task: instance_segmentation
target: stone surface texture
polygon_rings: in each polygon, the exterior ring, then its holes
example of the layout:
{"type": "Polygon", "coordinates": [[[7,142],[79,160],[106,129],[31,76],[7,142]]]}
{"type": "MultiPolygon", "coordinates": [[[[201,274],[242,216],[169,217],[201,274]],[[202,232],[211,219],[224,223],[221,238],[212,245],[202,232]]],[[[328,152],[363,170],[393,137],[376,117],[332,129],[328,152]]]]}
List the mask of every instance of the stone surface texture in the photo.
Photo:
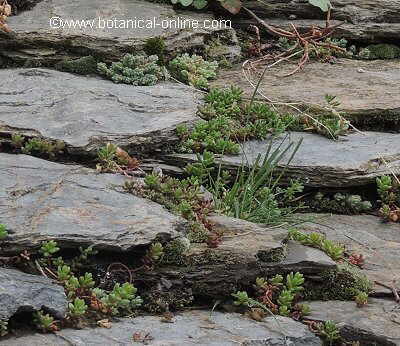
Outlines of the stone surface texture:
{"type": "Polygon", "coordinates": [[[55,240],[63,247],[68,248],[93,245],[99,249],[110,250],[119,252],[131,250],[138,246],[148,245],[157,237],[168,239],[176,237],[180,230],[185,228],[185,221],[171,214],[160,205],[124,192],[122,186],[126,179],[122,175],[102,174],[76,166],[53,163],[29,156],[0,153],[0,223],[7,225],[9,236],[0,243],[0,253],[17,253],[25,249],[39,246],[42,241],[55,240]]]}
{"type": "Polygon", "coordinates": [[[51,65],[64,58],[71,58],[84,55],[93,55],[104,60],[114,60],[120,58],[124,53],[133,52],[143,49],[145,40],[152,37],[163,37],[167,44],[167,50],[174,53],[196,49],[203,50],[209,41],[221,36],[226,38],[227,46],[223,54],[229,59],[237,59],[240,54],[240,50],[234,31],[224,26],[213,29],[204,28],[203,20],[214,20],[213,14],[201,14],[193,12],[179,13],[175,12],[170,5],[157,4],[138,0],[127,1],[119,0],[111,3],[106,0],[87,0],[83,3],[79,0],[43,0],[32,9],[9,18],[9,26],[14,32],[10,34],[0,34],[0,55],[15,62],[33,64],[51,65]],[[199,24],[199,29],[193,29],[178,23],[178,16],[181,24],[184,20],[197,20],[199,24]],[[149,28],[139,28],[144,23],[133,25],[139,20],[156,22],[149,28]],[[79,21],[94,21],[92,25],[70,25],[72,20],[79,21]],[[179,24],[162,25],[162,20],[173,20],[179,24]],[[61,21],[55,21],[52,28],[49,20],[54,17],[59,17],[61,21]],[[104,22],[99,23],[99,19],[112,21],[105,27],[104,22]]]}
{"type": "MultiPolygon", "coordinates": [[[[325,106],[325,94],[335,95],[341,103],[339,108],[344,111],[346,116],[355,123],[375,123],[379,126],[381,122],[391,120],[399,131],[400,101],[397,97],[400,80],[400,60],[381,60],[369,61],[340,59],[334,64],[315,62],[308,63],[302,71],[291,76],[282,78],[282,75],[290,72],[295,68],[294,64],[281,63],[269,69],[262,79],[259,90],[271,100],[277,102],[293,102],[325,106]]],[[[231,83],[242,86],[246,96],[251,96],[254,90],[244,77],[241,67],[221,72],[219,79],[212,83],[216,86],[224,86],[231,83]]],[[[258,81],[258,77],[253,73],[252,78],[254,86],[258,81]]]]}
{"type": "Polygon", "coordinates": [[[179,346],[202,345],[229,346],[239,345],[248,346],[265,345],[318,346],[322,345],[321,340],[310,332],[305,325],[285,317],[267,318],[262,322],[257,322],[237,313],[226,314],[214,311],[210,319],[210,311],[199,311],[195,310],[177,314],[173,323],[162,323],[159,316],[143,316],[132,319],[123,319],[119,322],[113,324],[112,329],[92,329],[74,330],[66,329],[54,334],[42,335],[38,334],[17,338],[13,338],[0,342],[2,346],[14,346],[27,344],[31,346],[54,345],[62,346],[67,345],[75,346],[82,345],[88,345],[93,346],[98,345],[123,346],[133,344],[132,338],[133,334],[138,332],[143,336],[149,333],[153,339],[145,343],[149,345],[164,345],[179,346]]]}
{"type": "MultiPolygon", "coordinates": [[[[400,283],[400,225],[397,223],[383,223],[379,217],[368,215],[337,215],[307,214],[307,218],[312,217],[316,222],[303,223],[300,227],[301,231],[310,232],[319,232],[325,235],[329,239],[345,245],[346,249],[349,253],[362,254],[365,260],[365,263],[362,270],[372,282],[377,281],[389,286],[393,280],[398,287],[400,283]]],[[[379,285],[374,284],[373,290],[375,295],[383,295],[392,296],[391,290],[379,285]]],[[[298,218],[302,218],[301,214],[298,218]]]]}
{"type": "MultiPolygon", "coordinates": [[[[373,41],[397,39],[400,32],[400,14],[398,10],[400,4],[400,0],[331,0],[333,8],[331,25],[335,25],[343,21],[344,23],[334,31],[334,36],[340,38],[345,37],[349,39],[361,41],[373,41]]],[[[324,28],[326,15],[319,8],[311,6],[307,1],[294,1],[278,0],[270,2],[260,2],[252,0],[245,2],[245,6],[252,10],[260,17],[269,23],[285,29],[289,29],[289,24],[292,23],[300,30],[309,30],[313,24],[324,28]]],[[[251,22],[246,18],[238,20],[238,24],[245,25],[251,22]]]]}
{"type": "MultiPolygon", "coordinates": [[[[337,141],[315,134],[300,132],[290,132],[287,136],[283,135],[274,140],[273,149],[282,143],[282,148],[291,143],[297,144],[302,138],[303,141],[294,157],[285,170],[284,179],[299,179],[304,185],[314,187],[337,187],[360,186],[375,182],[376,177],[393,172],[400,172],[400,134],[381,133],[377,132],[354,133],[341,137],[337,141]],[[382,157],[387,163],[381,162],[382,157]]],[[[227,155],[215,160],[228,169],[236,169],[242,165],[250,165],[255,162],[259,154],[263,157],[268,149],[268,141],[253,140],[243,143],[240,155],[227,155]]],[[[195,154],[174,154],[166,157],[166,161],[180,165],[197,160],[195,154]]],[[[289,150],[277,168],[281,170],[286,163],[292,152],[289,150]]]]}
{"type": "Polygon", "coordinates": [[[311,314],[307,317],[312,320],[323,321],[330,320],[335,321],[340,329],[340,334],[346,342],[357,341],[362,345],[370,345],[391,346],[400,345],[400,329],[398,325],[400,322],[400,306],[392,300],[376,299],[370,298],[368,304],[361,308],[357,308],[355,302],[333,301],[328,301],[324,302],[320,301],[310,302],[311,314]]]}
{"type": "Polygon", "coordinates": [[[62,286],[56,285],[49,279],[42,276],[28,274],[12,269],[0,268],[0,320],[7,320],[16,313],[31,312],[44,309],[58,318],[63,318],[66,312],[68,302],[62,286]]]}
{"type": "Polygon", "coordinates": [[[66,151],[70,154],[95,156],[99,147],[103,146],[108,142],[112,142],[134,153],[154,152],[158,150],[165,150],[178,140],[175,134],[175,129],[177,125],[195,121],[199,96],[188,87],[171,83],[162,83],[155,86],[134,87],[130,85],[118,84],[98,78],[77,76],[72,74],[44,69],[8,69],[0,71],[0,134],[4,135],[18,133],[28,136],[41,136],[46,138],[66,142],[66,151]]]}

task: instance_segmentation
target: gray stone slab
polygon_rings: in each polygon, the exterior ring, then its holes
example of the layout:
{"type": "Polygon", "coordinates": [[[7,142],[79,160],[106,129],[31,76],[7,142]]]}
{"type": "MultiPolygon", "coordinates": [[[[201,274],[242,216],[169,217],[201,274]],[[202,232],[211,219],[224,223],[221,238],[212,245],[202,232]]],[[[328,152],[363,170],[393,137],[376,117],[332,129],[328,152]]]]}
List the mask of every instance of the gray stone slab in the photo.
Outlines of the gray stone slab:
{"type": "Polygon", "coordinates": [[[173,215],[160,205],[148,200],[124,192],[122,186],[126,179],[121,175],[99,174],[92,170],[50,162],[29,156],[0,153],[0,223],[5,224],[9,230],[9,237],[0,243],[0,253],[16,253],[25,249],[39,246],[43,240],[56,240],[63,248],[93,245],[97,248],[120,252],[131,250],[138,246],[149,245],[156,237],[173,238],[185,227],[185,221],[173,215]]]}
{"type": "Polygon", "coordinates": [[[168,4],[159,4],[136,0],[129,1],[125,0],[110,2],[106,0],[87,0],[83,2],[79,0],[44,0],[37,4],[33,9],[9,18],[8,22],[13,34],[0,34],[0,54],[13,61],[48,65],[67,57],[73,57],[85,55],[94,55],[107,60],[120,58],[123,53],[141,50],[146,39],[160,36],[164,38],[169,52],[174,53],[195,49],[204,50],[207,42],[220,36],[226,38],[227,47],[223,51],[223,55],[230,59],[237,59],[240,54],[240,50],[234,31],[225,25],[208,29],[203,26],[204,19],[211,21],[216,18],[210,13],[182,12],[178,13],[168,4]],[[197,20],[200,28],[194,29],[187,24],[181,24],[186,20],[197,20]],[[50,20],[54,17],[60,18],[63,22],[55,21],[56,26],[50,27],[50,20]],[[110,24],[105,27],[103,22],[99,23],[99,19],[104,20],[111,20],[110,24]],[[94,20],[93,24],[84,26],[80,23],[94,20]],[[79,25],[70,25],[72,20],[79,21],[79,25]],[[140,28],[151,20],[150,27],[140,28]],[[163,21],[174,21],[167,25],[163,21]]]}
{"type": "Polygon", "coordinates": [[[149,345],[167,345],[174,346],[205,345],[226,346],[241,345],[245,346],[266,345],[318,346],[322,344],[321,340],[310,332],[306,326],[289,318],[279,317],[275,320],[270,317],[261,322],[257,322],[237,313],[227,313],[213,312],[210,320],[210,311],[199,311],[195,310],[177,314],[173,323],[162,323],[159,316],[143,316],[132,319],[123,319],[119,322],[113,324],[112,329],[101,329],[103,328],[76,330],[66,329],[54,334],[42,335],[38,334],[15,338],[10,338],[0,343],[0,345],[14,346],[27,344],[31,346],[54,345],[67,345],[74,346],[83,345],[92,346],[97,345],[124,346],[133,344],[132,334],[139,333],[143,336],[149,333],[153,339],[145,343],[149,345]]]}
{"type": "MultiPolygon", "coordinates": [[[[292,132],[286,137],[282,136],[274,141],[274,149],[283,142],[282,149],[291,142],[296,143],[303,139],[302,143],[294,158],[285,170],[283,181],[290,179],[299,179],[304,185],[314,187],[336,187],[359,186],[375,182],[376,177],[400,170],[400,134],[381,133],[377,132],[353,133],[341,138],[337,141],[315,134],[299,132],[292,132]],[[387,164],[383,163],[381,157],[385,160],[387,164]]],[[[253,140],[243,143],[240,155],[226,155],[216,160],[229,169],[236,169],[242,165],[250,165],[254,163],[258,155],[264,156],[269,145],[268,141],[253,140]]],[[[196,155],[190,154],[174,154],[167,156],[166,160],[182,166],[189,162],[197,161],[196,155]]],[[[279,164],[278,169],[282,169],[291,155],[290,150],[279,164]]]]}
{"type": "Polygon", "coordinates": [[[0,320],[7,320],[16,313],[31,312],[44,309],[58,318],[63,318],[66,312],[68,302],[62,286],[56,285],[49,279],[42,276],[28,274],[12,269],[0,268],[0,320]]]}
{"type": "Polygon", "coordinates": [[[345,341],[359,341],[361,345],[376,345],[389,346],[400,345],[400,329],[398,325],[400,321],[400,306],[392,300],[376,299],[370,298],[368,304],[361,308],[357,308],[355,302],[335,301],[328,301],[324,302],[320,301],[310,302],[311,313],[309,319],[320,321],[333,320],[340,328],[340,333],[345,341]]]}
{"type": "MultiPolygon", "coordinates": [[[[341,103],[339,108],[344,111],[344,115],[355,123],[367,125],[374,122],[380,127],[380,122],[393,123],[400,130],[398,123],[400,116],[400,101],[398,97],[400,80],[400,60],[387,60],[363,61],[359,60],[339,59],[336,64],[323,63],[314,61],[307,64],[302,71],[288,77],[281,76],[292,71],[296,66],[292,64],[281,63],[271,68],[265,74],[259,87],[259,91],[275,102],[295,102],[301,104],[313,104],[321,106],[325,106],[325,94],[335,95],[341,103]]],[[[231,70],[222,71],[218,79],[212,83],[216,86],[223,86],[227,84],[237,84],[244,90],[245,95],[250,97],[254,91],[243,75],[241,65],[231,70]]],[[[255,86],[258,81],[258,74],[252,74],[252,80],[255,86]]],[[[259,70],[260,74],[264,67],[260,66],[259,70]]]]}
{"type": "MultiPolygon", "coordinates": [[[[299,230],[307,232],[319,232],[325,235],[329,239],[344,245],[349,253],[362,254],[365,260],[365,263],[362,270],[372,282],[377,281],[390,286],[393,281],[400,288],[400,224],[396,223],[385,223],[378,217],[370,215],[347,215],[311,214],[301,215],[300,213],[299,218],[314,219],[315,223],[309,222],[299,225],[299,230]]],[[[384,294],[392,297],[391,290],[379,285],[374,284],[373,290],[375,294],[384,294]]]]}
{"type": "Polygon", "coordinates": [[[197,119],[196,113],[199,100],[198,95],[190,88],[180,84],[164,83],[148,87],[134,87],[130,85],[118,84],[99,78],[78,76],[67,73],[43,69],[10,69],[0,71],[0,135],[18,133],[29,136],[41,136],[46,138],[65,142],[67,153],[79,155],[96,155],[98,148],[108,142],[112,142],[134,153],[154,152],[158,150],[166,150],[178,140],[175,131],[176,125],[193,122],[197,119]]]}

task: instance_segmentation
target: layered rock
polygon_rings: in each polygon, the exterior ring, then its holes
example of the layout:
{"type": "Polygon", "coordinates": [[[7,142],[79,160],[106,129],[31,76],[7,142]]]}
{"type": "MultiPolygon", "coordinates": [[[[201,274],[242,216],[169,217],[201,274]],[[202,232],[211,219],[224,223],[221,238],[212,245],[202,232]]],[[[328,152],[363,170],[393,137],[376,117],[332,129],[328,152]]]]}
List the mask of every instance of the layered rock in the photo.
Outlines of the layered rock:
{"type": "Polygon", "coordinates": [[[0,56],[6,57],[8,61],[38,66],[53,65],[61,59],[78,57],[85,55],[92,55],[104,60],[115,60],[119,58],[125,53],[142,50],[146,39],[154,37],[163,37],[167,45],[167,50],[171,53],[193,50],[203,51],[206,45],[214,39],[221,38],[225,48],[221,52],[221,57],[236,60],[240,55],[240,51],[234,31],[225,25],[219,26],[212,29],[204,28],[204,20],[208,20],[206,27],[214,18],[211,14],[179,13],[175,12],[171,6],[151,3],[139,0],[111,3],[106,0],[88,0],[83,3],[79,0],[74,0],[66,2],[62,0],[44,0],[37,4],[32,10],[23,12],[9,19],[9,25],[14,33],[8,35],[0,33],[0,56]],[[189,21],[198,21],[198,28],[193,28],[193,24],[188,25],[189,21]],[[79,24],[71,25],[72,21],[79,21],[79,24]]]}
{"type": "MultiPolygon", "coordinates": [[[[281,145],[283,149],[290,143],[298,143],[302,138],[302,143],[292,161],[285,167],[293,151],[287,152],[279,165],[278,170],[285,169],[283,182],[289,179],[299,179],[304,185],[312,187],[335,187],[360,186],[375,182],[376,177],[398,170],[400,165],[400,134],[378,133],[379,132],[352,133],[335,141],[316,134],[297,132],[292,132],[285,136],[281,136],[273,141],[273,149],[281,145]]],[[[236,170],[242,165],[251,166],[256,160],[259,154],[262,158],[266,154],[269,142],[265,141],[252,140],[241,144],[241,154],[232,156],[224,155],[215,160],[227,169],[236,170]]],[[[189,162],[197,161],[196,155],[190,154],[173,154],[166,157],[165,161],[182,166],[189,162]]]]}
{"type": "Polygon", "coordinates": [[[0,242],[0,254],[15,254],[27,249],[40,247],[42,241],[55,240],[61,247],[68,248],[93,245],[98,249],[110,250],[118,252],[131,250],[151,244],[156,239],[170,240],[185,229],[185,221],[171,214],[160,205],[124,192],[122,186],[126,179],[122,175],[98,174],[94,171],[76,166],[53,163],[29,156],[0,153],[0,224],[6,225],[9,236],[0,242]]]}
{"type": "MultiPolygon", "coordinates": [[[[364,262],[362,272],[373,282],[372,294],[376,296],[393,296],[391,285],[399,286],[400,282],[400,225],[396,223],[383,223],[380,218],[370,215],[327,215],[317,214],[313,215],[307,214],[307,219],[311,218],[316,220],[316,223],[308,222],[301,224],[300,229],[305,232],[319,232],[325,235],[329,239],[344,245],[349,253],[363,256],[364,262]]],[[[305,217],[299,214],[299,218],[305,217]]]]}
{"type": "Polygon", "coordinates": [[[10,69],[0,71],[0,135],[5,136],[16,134],[31,137],[41,137],[51,140],[58,140],[65,143],[67,152],[71,155],[85,155],[96,156],[99,148],[110,142],[126,149],[135,154],[152,153],[159,151],[166,151],[178,141],[175,131],[176,126],[197,120],[196,112],[199,99],[198,94],[188,87],[166,82],[154,86],[138,87],[122,84],[115,84],[110,81],[97,78],[77,76],[72,74],[43,69],[10,69]]]}
{"type": "Polygon", "coordinates": [[[104,344],[112,346],[133,344],[132,338],[135,333],[139,341],[147,336],[147,344],[152,345],[167,344],[172,346],[207,345],[221,345],[225,346],[244,345],[278,345],[289,344],[295,346],[322,346],[322,341],[310,332],[307,327],[300,323],[286,317],[267,318],[262,322],[256,322],[236,313],[226,314],[215,312],[210,315],[209,311],[194,310],[178,314],[174,318],[172,323],[162,323],[162,319],[157,316],[142,316],[132,319],[121,319],[118,323],[113,323],[111,329],[91,329],[87,328],[80,330],[63,330],[55,334],[42,335],[38,334],[15,338],[11,338],[0,343],[0,345],[15,346],[23,344],[28,344],[32,346],[40,346],[45,343],[59,346],[84,344],[99,345],[104,344]]]}
{"type": "Polygon", "coordinates": [[[27,274],[13,269],[0,268],[0,321],[6,321],[17,313],[29,313],[43,309],[49,312],[58,318],[63,318],[66,313],[68,302],[63,287],[55,284],[50,279],[40,276],[27,274]]]}
{"type": "MultiPolygon", "coordinates": [[[[294,70],[296,66],[292,64],[281,63],[269,69],[265,74],[259,86],[259,92],[275,102],[291,102],[299,104],[307,104],[303,107],[309,112],[318,114],[318,110],[309,109],[311,104],[325,107],[325,94],[335,95],[340,103],[339,109],[344,112],[344,116],[351,120],[354,125],[364,128],[386,128],[391,131],[400,131],[400,100],[396,97],[398,86],[400,82],[400,64],[399,60],[387,61],[368,61],[341,59],[335,64],[312,62],[308,63],[300,73],[287,77],[281,77],[294,70]]],[[[243,75],[241,66],[232,70],[223,71],[213,85],[222,87],[226,85],[239,85],[244,91],[245,96],[249,97],[253,94],[254,90],[243,75]]],[[[253,74],[251,78],[254,85],[258,82],[258,74],[253,74]]],[[[261,66],[258,72],[262,73],[263,68],[261,66]]]]}
{"type": "MultiPolygon", "coordinates": [[[[339,38],[344,37],[353,40],[366,41],[370,42],[377,41],[397,40],[400,32],[400,17],[398,9],[400,6],[399,0],[384,0],[380,1],[366,0],[359,1],[333,0],[331,2],[333,6],[332,17],[334,20],[330,23],[334,25],[343,21],[346,23],[336,29],[334,35],[339,38]]],[[[288,29],[291,22],[300,30],[309,30],[312,25],[316,25],[324,28],[326,15],[319,8],[312,6],[306,1],[290,1],[278,0],[271,2],[245,1],[245,6],[256,13],[260,17],[270,24],[275,25],[284,29],[288,29]]],[[[238,23],[242,25],[248,25],[251,21],[247,19],[239,19],[238,23]]]]}
{"type": "Polygon", "coordinates": [[[325,321],[330,320],[336,322],[340,330],[340,334],[344,341],[349,342],[358,342],[362,345],[376,345],[389,346],[400,345],[400,330],[398,327],[400,320],[400,309],[398,304],[392,300],[376,299],[369,299],[369,303],[365,306],[361,308],[357,308],[355,302],[331,301],[322,302],[320,301],[310,302],[311,314],[307,318],[318,321],[325,321]]]}

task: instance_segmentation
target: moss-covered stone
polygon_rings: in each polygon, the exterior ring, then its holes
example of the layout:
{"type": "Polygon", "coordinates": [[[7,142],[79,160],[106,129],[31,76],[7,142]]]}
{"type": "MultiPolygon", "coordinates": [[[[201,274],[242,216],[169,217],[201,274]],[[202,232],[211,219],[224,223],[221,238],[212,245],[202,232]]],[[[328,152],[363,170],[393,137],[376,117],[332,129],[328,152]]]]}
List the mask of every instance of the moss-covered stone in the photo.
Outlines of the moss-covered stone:
{"type": "Polygon", "coordinates": [[[96,59],[92,56],[87,56],[76,59],[72,59],[64,60],[56,64],[56,69],[63,71],[82,75],[95,74],[97,73],[97,63],[96,59]]]}
{"type": "Polygon", "coordinates": [[[160,264],[182,265],[186,263],[185,253],[189,250],[190,246],[190,239],[182,237],[174,240],[170,242],[164,246],[164,254],[160,264]]]}
{"type": "Polygon", "coordinates": [[[400,47],[397,46],[392,44],[373,44],[375,45],[370,45],[368,46],[360,52],[360,57],[366,59],[392,59],[399,58],[400,56],[400,47]]]}
{"type": "Polygon", "coordinates": [[[287,253],[287,246],[286,245],[277,248],[273,248],[269,250],[265,251],[263,250],[258,252],[257,255],[258,259],[264,262],[279,262],[283,260],[286,257],[287,253]]]}
{"type": "Polygon", "coordinates": [[[318,282],[310,280],[306,280],[304,294],[305,299],[310,300],[353,300],[354,296],[361,292],[369,293],[372,288],[372,284],[364,274],[357,268],[347,263],[339,264],[337,270],[333,270],[327,271],[321,275],[322,279],[321,282],[318,282]]]}
{"type": "Polygon", "coordinates": [[[155,291],[155,290],[141,294],[144,301],[143,308],[145,310],[152,313],[161,313],[167,311],[181,310],[193,303],[194,299],[191,289],[181,289],[177,290],[171,289],[166,290],[168,291],[155,291]]]}

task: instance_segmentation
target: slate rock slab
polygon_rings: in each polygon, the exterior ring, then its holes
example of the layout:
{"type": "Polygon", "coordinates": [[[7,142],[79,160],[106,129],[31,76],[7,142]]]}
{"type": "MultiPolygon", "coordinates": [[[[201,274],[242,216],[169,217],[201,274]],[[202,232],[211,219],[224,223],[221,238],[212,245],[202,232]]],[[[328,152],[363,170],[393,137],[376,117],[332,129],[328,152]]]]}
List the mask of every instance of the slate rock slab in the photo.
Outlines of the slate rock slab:
{"type": "MultiPolygon", "coordinates": [[[[400,116],[400,101],[398,97],[398,86],[400,82],[400,60],[372,61],[341,59],[335,64],[331,64],[316,62],[311,62],[300,72],[288,77],[282,78],[284,74],[291,72],[296,66],[292,64],[278,64],[267,71],[260,85],[259,90],[270,99],[277,102],[291,102],[313,104],[325,106],[325,94],[337,96],[341,103],[340,108],[344,111],[346,116],[355,123],[365,125],[376,124],[375,128],[379,128],[383,122],[393,124],[389,130],[400,130],[399,120],[400,116]]],[[[223,86],[229,83],[240,85],[244,90],[246,96],[251,96],[254,90],[242,75],[241,66],[230,70],[223,71],[217,81],[212,83],[217,86],[223,86]]],[[[256,86],[258,79],[254,74],[252,78],[256,86]]]]}
{"type": "Polygon", "coordinates": [[[400,321],[400,305],[392,300],[369,298],[369,304],[361,308],[357,308],[355,302],[349,301],[321,301],[309,302],[311,313],[308,317],[310,319],[320,321],[332,320],[336,322],[340,328],[340,333],[343,339],[348,342],[355,341],[359,341],[361,345],[376,345],[389,346],[400,345],[400,329],[398,325],[400,321]]]}
{"type": "MultiPolygon", "coordinates": [[[[377,281],[390,286],[393,279],[398,287],[400,287],[400,224],[396,223],[383,223],[380,218],[370,215],[333,215],[311,214],[301,215],[300,213],[299,218],[307,218],[312,217],[318,223],[302,223],[300,227],[301,231],[306,232],[319,232],[325,235],[329,239],[344,245],[349,253],[362,254],[365,260],[362,272],[373,282],[377,281]]],[[[384,295],[392,297],[391,290],[379,285],[374,284],[373,291],[375,295],[384,295]]]]}
{"type": "Polygon", "coordinates": [[[42,276],[28,274],[12,269],[0,268],[0,320],[7,320],[16,313],[23,312],[30,312],[45,309],[57,318],[63,318],[66,313],[68,302],[62,286],[53,284],[51,280],[42,276]]]}
{"type": "Polygon", "coordinates": [[[97,248],[119,252],[131,250],[136,247],[149,245],[157,237],[168,239],[176,237],[180,230],[185,229],[185,221],[171,214],[160,205],[124,192],[122,186],[126,178],[121,175],[101,174],[76,166],[53,163],[29,156],[0,153],[0,222],[6,225],[9,230],[9,237],[0,243],[0,253],[17,253],[21,250],[39,246],[42,241],[53,239],[63,247],[70,248],[93,245],[97,248]]]}
{"type": "Polygon", "coordinates": [[[111,330],[102,328],[77,330],[65,329],[53,334],[40,335],[38,334],[4,340],[0,345],[15,346],[25,344],[32,346],[51,345],[68,345],[72,346],[85,345],[108,345],[112,346],[133,344],[132,337],[134,333],[138,332],[142,335],[149,334],[154,338],[145,343],[149,345],[169,345],[173,346],[208,345],[228,346],[241,345],[281,345],[304,346],[322,346],[322,341],[308,330],[306,326],[289,318],[277,317],[277,321],[270,317],[261,322],[257,322],[237,313],[229,313],[213,312],[210,320],[210,311],[199,311],[195,310],[177,314],[174,323],[162,323],[159,316],[143,316],[132,319],[123,319],[119,322],[113,324],[111,330]]]}
{"type": "MultiPolygon", "coordinates": [[[[294,158],[286,169],[283,180],[298,179],[306,186],[317,187],[336,187],[359,186],[375,182],[376,177],[386,174],[391,174],[392,171],[398,172],[400,168],[400,134],[394,134],[374,132],[367,132],[363,134],[355,133],[342,137],[337,141],[315,134],[299,132],[292,132],[287,136],[282,136],[274,141],[273,149],[283,142],[282,149],[291,142],[296,143],[303,139],[302,143],[294,158]],[[380,158],[384,158],[387,164],[383,163],[380,158]]],[[[263,158],[269,145],[268,141],[253,140],[243,143],[240,155],[226,155],[216,160],[228,169],[235,170],[242,165],[252,165],[260,153],[263,158]]],[[[182,166],[189,162],[197,161],[195,154],[172,154],[164,158],[167,162],[182,166]]],[[[290,150],[277,169],[282,169],[291,155],[290,150]]]]}
{"type": "Polygon", "coordinates": [[[155,86],[141,87],[119,84],[99,78],[84,77],[46,69],[9,69],[0,71],[0,135],[18,133],[29,136],[41,136],[46,138],[65,142],[69,155],[96,155],[99,147],[103,146],[108,142],[112,142],[136,154],[165,150],[179,140],[174,133],[177,125],[191,122],[197,119],[196,113],[199,100],[198,95],[188,87],[171,83],[163,83],[155,86]]]}
{"type": "MultiPolygon", "coordinates": [[[[344,37],[348,39],[362,41],[373,41],[378,42],[393,39],[397,39],[400,31],[400,15],[398,9],[400,6],[400,0],[382,0],[378,1],[370,0],[332,0],[331,2],[333,7],[331,25],[336,25],[342,21],[346,22],[334,31],[333,36],[340,38],[344,37]]],[[[316,7],[311,6],[305,1],[298,2],[294,1],[277,0],[272,2],[260,2],[251,0],[245,2],[245,5],[263,19],[269,24],[275,25],[286,30],[290,28],[290,23],[292,23],[300,30],[309,30],[312,25],[321,27],[325,27],[326,14],[316,7]]],[[[248,18],[240,18],[237,23],[242,26],[246,25],[251,22],[248,18]]]]}
{"type": "Polygon", "coordinates": [[[13,34],[0,34],[0,55],[18,63],[24,62],[36,66],[49,66],[64,58],[72,58],[91,54],[104,60],[114,60],[129,52],[133,52],[143,49],[145,40],[154,37],[164,37],[168,52],[178,53],[184,51],[203,50],[211,40],[221,37],[225,48],[221,50],[221,57],[236,60],[240,55],[240,50],[235,33],[232,29],[225,25],[208,29],[203,26],[204,19],[211,21],[216,18],[210,13],[183,12],[178,13],[168,4],[157,4],[139,0],[110,2],[106,0],[87,0],[83,2],[79,0],[43,0],[32,9],[9,18],[9,26],[13,30],[13,34]],[[199,28],[193,28],[186,24],[182,26],[184,20],[198,20],[199,28]],[[52,29],[49,22],[52,17],[60,18],[63,22],[55,21],[52,29]],[[175,20],[176,24],[164,24],[162,20],[175,20]],[[151,27],[141,28],[146,21],[151,21],[151,27]],[[106,27],[99,19],[112,21],[106,27]],[[73,20],[81,22],[77,25],[67,25],[73,20]],[[79,25],[85,21],[94,21],[94,24],[79,25]]]}
{"type": "Polygon", "coordinates": [[[285,275],[289,273],[298,271],[304,274],[306,278],[321,279],[322,274],[337,268],[336,263],[322,251],[291,242],[285,246],[277,243],[277,239],[283,235],[266,229],[262,232],[258,233],[259,228],[255,227],[253,232],[248,231],[235,234],[228,233],[222,237],[222,243],[216,248],[209,248],[203,244],[192,244],[190,250],[183,254],[183,258],[180,262],[159,266],[154,271],[143,273],[142,278],[153,287],[163,283],[159,277],[172,283],[169,288],[172,292],[190,289],[194,296],[209,299],[226,299],[231,293],[253,285],[257,277],[271,277],[277,274],[285,275]]]}

